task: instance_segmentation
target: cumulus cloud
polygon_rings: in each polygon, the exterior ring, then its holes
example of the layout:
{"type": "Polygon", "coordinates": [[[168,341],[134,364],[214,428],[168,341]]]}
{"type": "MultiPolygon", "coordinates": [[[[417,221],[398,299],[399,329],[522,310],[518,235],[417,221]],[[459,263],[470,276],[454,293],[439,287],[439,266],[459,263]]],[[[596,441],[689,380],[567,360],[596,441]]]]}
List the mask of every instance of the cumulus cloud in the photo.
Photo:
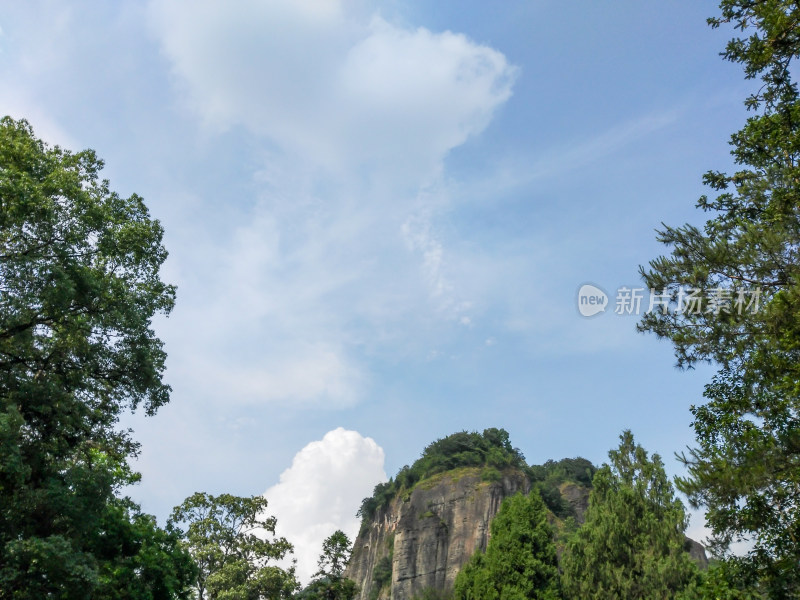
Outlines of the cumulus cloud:
{"type": "Polygon", "coordinates": [[[334,0],[297,2],[242,0],[223,4],[209,0],[186,4],[175,0],[151,4],[152,21],[191,106],[210,124],[223,128],[239,124],[268,137],[309,161],[333,168],[368,166],[378,170],[420,176],[436,166],[444,154],[484,128],[497,108],[510,97],[516,70],[500,52],[452,32],[435,33],[423,28],[411,29],[394,25],[375,14],[368,16],[334,0]]]}
{"type": "Polygon", "coordinates": [[[362,499],[370,495],[376,483],[387,480],[384,470],[384,451],[373,439],[340,427],[327,433],[321,440],[311,442],[296,454],[290,467],[281,474],[279,483],[268,489],[264,494],[268,501],[268,512],[277,518],[276,533],[285,537],[294,544],[298,575],[303,583],[307,583],[315,571],[323,540],[336,530],[341,528],[353,541],[358,531],[359,523],[355,515],[362,499]]]}

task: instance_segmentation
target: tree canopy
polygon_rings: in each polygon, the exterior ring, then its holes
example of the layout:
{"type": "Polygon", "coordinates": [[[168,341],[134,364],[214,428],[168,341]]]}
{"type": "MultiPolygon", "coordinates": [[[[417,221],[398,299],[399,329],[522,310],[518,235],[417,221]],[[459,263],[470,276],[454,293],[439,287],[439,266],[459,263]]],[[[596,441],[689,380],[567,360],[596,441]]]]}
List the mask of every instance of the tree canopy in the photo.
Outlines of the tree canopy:
{"type": "Polygon", "coordinates": [[[173,510],[170,521],[173,526],[186,528],[183,534],[184,544],[197,564],[198,569],[194,584],[199,600],[253,600],[290,598],[298,587],[293,567],[285,569],[273,564],[293,551],[292,545],[284,538],[275,536],[276,518],[264,516],[268,501],[261,496],[243,497],[226,494],[216,496],[197,492],[173,510]]]}
{"type": "Polygon", "coordinates": [[[760,80],[758,88],[744,101],[752,113],[741,130],[731,137],[732,155],[738,167],[732,174],[709,170],[703,180],[716,194],[715,198],[701,197],[697,204],[709,217],[704,226],[662,227],[657,239],[673,249],[670,254],[651,261],[641,272],[648,286],[658,291],[667,290],[677,306],[686,288],[727,300],[721,306],[705,301],[695,309],[649,313],[639,327],[673,342],[679,366],[691,366],[699,361],[715,362],[720,370],[704,392],[706,403],[692,408],[697,445],[682,457],[690,473],[677,484],[694,506],[707,508],[707,521],[713,532],[712,550],[739,565],[732,570],[775,599],[800,595],[800,348],[800,101],[792,63],[800,51],[800,6],[791,0],[722,0],[720,16],[708,20],[713,27],[731,26],[742,33],[727,44],[723,57],[743,66],[746,79],[760,80]],[[729,556],[730,542],[745,540],[752,546],[746,557],[729,556]],[[730,301],[746,295],[749,310],[742,310],[730,301]]]}
{"type": "Polygon", "coordinates": [[[104,163],[90,150],[73,153],[41,142],[26,121],[0,120],[0,449],[0,597],[146,598],[182,596],[192,567],[171,532],[162,530],[132,502],[116,497],[121,487],[139,479],[126,462],[138,450],[128,433],[115,429],[121,411],[142,405],[149,415],[169,399],[169,387],[162,382],[165,354],[150,325],[154,315],[171,311],[175,289],[161,281],[159,271],[167,254],[162,244],[163,230],[138,196],[119,197],[99,175],[104,163]]]}
{"type": "Polygon", "coordinates": [[[697,570],[684,548],[687,519],[681,501],[676,499],[660,458],[656,453],[650,457],[641,446],[636,444],[629,430],[620,435],[621,442],[618,449],[609,452],[611,463],[602,466],[595,475],[585,521],[568,542],[561,560],[564,597],[587,599],[624,598],[630,600],[666,600],[674,598],[697,579],[697,570]]]}
{"type": "Polygon", "coordinates": [[[352,545],[347,535],[342,530],[338,530],[324,540],[322,550],[318,562],[318,571],[314,574],[315,579],[296,597],[305,600],[350,600],[355,597],[359,587],[353,581],[343,576],[350,557],[352,545]]]}
{"type": "Polygon", "coordinates": [[[556,549],[552,530],[547,518],[547,509],[538,493],[535,489],[527,496],[520,493],[505,499],[490,525],[491,535],[485,554],[477,551],[456,577],[453,597],[457,600],[509,600],[540,599],[555,600],[560,598],[556,549]]]}

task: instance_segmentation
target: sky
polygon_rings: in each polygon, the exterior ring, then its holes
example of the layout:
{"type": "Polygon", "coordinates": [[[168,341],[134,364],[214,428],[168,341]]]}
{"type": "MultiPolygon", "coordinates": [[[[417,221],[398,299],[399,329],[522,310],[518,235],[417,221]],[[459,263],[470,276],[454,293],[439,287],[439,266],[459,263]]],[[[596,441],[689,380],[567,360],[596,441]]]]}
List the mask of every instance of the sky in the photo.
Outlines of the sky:
{"type": "MultiPolygon", "coordinates": [[[[636,332],[637,316],[614,314],[615,290],[642,286],[638,267],[666,251],[655,239],[659,224],[703,223],[695,206],[706,170],[732,168],[728,139],[745,121],[744,99],[754,84],[718,55],[732,32],[707,27],[705,19],[718,13],[714,2],[507,0],[503,3],[439,0],[230,0],[125,0],[111,3],[1,0],[0,5],[0,114],[27,119],[42,140],[71,149],[94,148],[105,163],[104,175],[120,195],[139,194],[165,229],[163,279],[178,286],[176,308],[152,324],[169,354],[165,379],[172,387],[172,400],[153,417],[126,415],[121,422],[143,446],[135,465],[144,479],[126,492],[163,523],[173,507],[196,491],[266,496],[280,533],[294,543],[301,578],[315,571],[321,540],[338,528],[355,535],[357,507],[373,486],[415,460],[428,443],[456,431],[503,427],[531,463],[580,455],[601,464],[627,428],[648,451],[660,453],[671,476],[683,472],[673,455],[692,443],[690,406],[699,403],[712,370],[678,371],[669,343],[636,332]],[[578,289],[588,282],[609,293],[609,309],[588,319],[577,310],[578,289]]],[[[702,540],[702,516],[694,517],[688,533],[702,540]]]]}

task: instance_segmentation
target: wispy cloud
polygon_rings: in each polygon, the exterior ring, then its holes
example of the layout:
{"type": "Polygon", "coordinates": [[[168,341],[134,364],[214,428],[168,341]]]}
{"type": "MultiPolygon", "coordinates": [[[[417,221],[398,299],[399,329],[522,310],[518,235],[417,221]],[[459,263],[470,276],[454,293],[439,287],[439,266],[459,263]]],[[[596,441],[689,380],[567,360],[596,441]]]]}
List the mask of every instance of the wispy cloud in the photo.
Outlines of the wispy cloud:
{"type": "Polygon", "coordinates": [[[528,181],[572,172],[592,163],[598,162],[636,141],[644,138],[676,122],[680,115],[680,110],[670,110],[668,111],[644,115],[616,125],[597,135],[570,145],[549,149],[546,156],[540,157],[533,161],[528,171],[528,181]]]}
{"type": "Polygon", "coordinates": [[[451,193],[457,194],[465,201],[483,201],[534,186],[540,182],[577,172],[586,167],[595,164],[601,164],[610,157],[620,153],[633,144],[649,138],[663,131],[679,121],[688,108],[682,104],[667,110],[646,113],[610,126],[605,130],[572,141],[519,154],[496,157],[493,166],[479,171],[461,181],[453,181],[451,193]]]}
{"type": "Polygon", "coordinates": [[[424,330],[430,317],[469,325],[469,302],[448,274],[446,240],[434,233],[434,220],[447,198],[439,187],[445,155],[485,128],[498,108],[509,98],[517,71],[500,52],[460,34],[394,25],[372,10],[357,11],[345,3],[286,2],[242,0],[225,6],[205,0],[191,5],[174,1],[151,3],[149,14],[184,100],[207,125],[218,130],[239,126],[271,149],[263,167],[252,174],[256,193],[246,222],[193,257],[178,257],[180,273],[193,273],[192,303],[168,325],[172,348],[194,348],[170,364],[171,372],[186,380],[191,373],[200,397],[226,396],[240,402],[277,402],[295,406],[346,407],[364,398],[370,376],[359,355],[424,330]],[[188,321],[205,323],[202,329],[187,327],[188,321]]]}

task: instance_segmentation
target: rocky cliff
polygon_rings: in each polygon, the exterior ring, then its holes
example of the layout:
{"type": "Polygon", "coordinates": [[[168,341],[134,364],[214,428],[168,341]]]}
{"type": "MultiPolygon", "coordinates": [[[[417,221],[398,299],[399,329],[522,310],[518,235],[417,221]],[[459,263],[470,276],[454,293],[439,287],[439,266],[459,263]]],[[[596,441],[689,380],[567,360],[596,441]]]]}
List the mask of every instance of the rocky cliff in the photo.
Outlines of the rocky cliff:
{"type": "MultiPolygon", "coordinates": [[[[400,469],[394,478],[375,486],[372,496],[364,499],[359,510],[362,522],[345,575],[356,583],[360,590],[357,600],[411,600],[417,597],[438,598],[451,589],[458,573],[477,550],[485,550],[489,540],[490,524],[506,498],[518,492],[529,493],[533,481],[549,511],[549,521],[553,526],[559,555],[571,530],[584,522],[596,466],[582,457],[549,460],[540,465],[529,465],[519,450],[511,445],[508,434],[504,429],[488,428],[481,433],[462,431],[437,440],[427,446],[415,462],[400,469]]],[[[703,547],[687,539],[686,550],[702,566],[707,565],[703,547]]]]}
{"type": "MultiPolygon", "coordinates": [[[[410,600],[416,596],[421,596],[426,589],[441,591],[451,588],[458,572],[477,549],[485,550],[488,542],[490,523],[505,498],[519,492],[528,493],[530,488],[529,478],[518,468],[509,468],[500,473],[476,467],[464,467],[425,479],[378,510],[372,519],[365,519],[355,542],[353,552],[345,575],[356,582],[360,590],[356,600],[410,600]]],[[[567,481],[558,488],[562,497],[568,504],[577,522],[582,524],[588,503],[589,488],[567,481]]],[[[703,546],[687,538],[686,550],[703,569],[708,563],[703,546]]],[[[561,521],[552,515],[553,523],[561,521]]]]}
{"type": "Polygon", "coordinates": [[[506,469],[496,481],[484,481],[486,470],[478,468],[462,468],[426,479],[415,486],[413,490],[397,497],[386,508],[380,509],[371,522],[365,522],[356,540],[346,575],[357,583],[360,589],[358,600],[381,599],[406,600],[420,594],[427,588],[439,590],[450,588],[459,570],[477,549],[485,550],[488,540],[490,522],[505,498],[519,491],[529,492],[529,480],[519,469],[506,469]]]}

